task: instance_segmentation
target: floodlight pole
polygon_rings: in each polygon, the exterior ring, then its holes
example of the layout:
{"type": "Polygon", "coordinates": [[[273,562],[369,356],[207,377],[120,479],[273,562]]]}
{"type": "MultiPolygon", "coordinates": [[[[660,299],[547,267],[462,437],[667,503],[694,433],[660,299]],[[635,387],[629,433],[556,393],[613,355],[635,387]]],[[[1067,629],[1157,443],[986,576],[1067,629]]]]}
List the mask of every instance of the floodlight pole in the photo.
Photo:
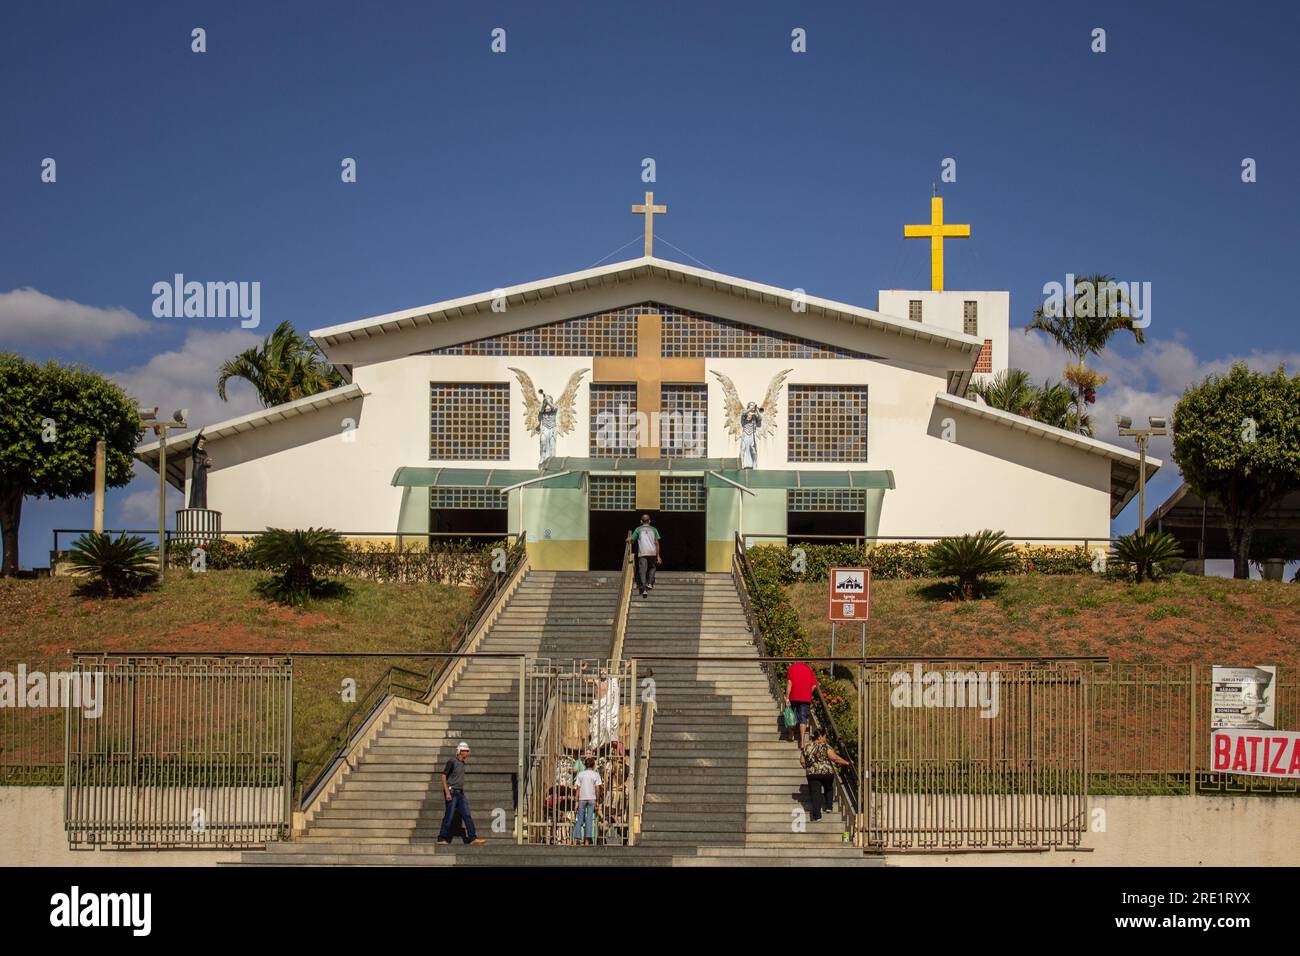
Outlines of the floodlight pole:
{"type": "Polygon", "coordinates": [[[167,479],[166,474],[167,433],[170,428],[188,428],[183,412],[176,413],[171,421],[162,421],[155,412],[153,416],[141,418],[141,425],[153,428],[159,436],[159,474],[160,478],[159,495],[159,543],[158,547],[159,565],[159,583],[165,579],[166,555],[166,491],[167,479]]]}
{"type": "Polygon", "coordinates": [[[1138,532],[1141,536],[1146,534],[1145,491],[1145,473],[1146,451],[1149,439],[1154,436],[1163,436],[1168,434],[1167,428],[1162,425],[1158,427],[1141,428],[1119,427],[1118,434],[1123,437],[1135,437],[1139,452],[1140,460],[1138,480],[1139,504],[1139,519],[1138,532]]]}

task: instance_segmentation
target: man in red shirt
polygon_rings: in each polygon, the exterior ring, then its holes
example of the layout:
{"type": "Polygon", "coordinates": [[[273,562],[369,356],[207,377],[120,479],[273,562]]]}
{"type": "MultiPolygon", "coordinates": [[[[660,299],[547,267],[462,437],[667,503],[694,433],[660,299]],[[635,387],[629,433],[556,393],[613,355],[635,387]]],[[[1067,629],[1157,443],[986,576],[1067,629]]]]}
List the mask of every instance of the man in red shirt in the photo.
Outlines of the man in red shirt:
{"type": "Polygon", "coordinates": [[[790,666],[787,674],[786,705],[795,711],[798,730],[798,745],[803,749],[806,731],[810,721],[810,712],[813,691],[818,683],[811,667],[806,663],[799,661],[790,666]]]}

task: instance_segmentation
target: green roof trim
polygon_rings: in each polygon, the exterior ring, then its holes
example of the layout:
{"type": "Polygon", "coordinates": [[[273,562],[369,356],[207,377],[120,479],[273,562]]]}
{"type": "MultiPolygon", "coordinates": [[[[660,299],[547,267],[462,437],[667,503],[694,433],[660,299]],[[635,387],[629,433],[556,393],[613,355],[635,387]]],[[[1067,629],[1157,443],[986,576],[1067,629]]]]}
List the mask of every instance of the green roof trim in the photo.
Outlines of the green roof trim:
{"type": "Polygon", "coordinates": [[[625,458],[552,458],[546,464],[545,471],[549,473],[565,471],[586,472],[623,472],[656,471],[670,474],[675,472],[690,473],[739,469],[739,458],[646,458],[630,457],[625,458]]]}
{"type": "Polygon", "coordinates": [[[850,489],[891,490],[895,488],[894,476],[891,470],[833,471],[747,469],[743,470],[717,470],[717,475],[706,475],[706,486],[711,487],[728,487],[727,481],[721,481],[719,477],[751,489],[791,489],[798,488],[821,489],[850,489]]]}
{"type": "MultiPolygon", "coordinates": [[[[412,467],[406,466],[397,468],[391,483],[395,487],[427,487],[448,488],[452,487],[505,488],[527,481],[544,477],[540,471],[517,469],[468,469],[437,467],[412,467]]],[[[571,488],[581,487],[582,475],[578,473],[564,475],[556,474],[538,482],[535,486],[571,488]]]]}

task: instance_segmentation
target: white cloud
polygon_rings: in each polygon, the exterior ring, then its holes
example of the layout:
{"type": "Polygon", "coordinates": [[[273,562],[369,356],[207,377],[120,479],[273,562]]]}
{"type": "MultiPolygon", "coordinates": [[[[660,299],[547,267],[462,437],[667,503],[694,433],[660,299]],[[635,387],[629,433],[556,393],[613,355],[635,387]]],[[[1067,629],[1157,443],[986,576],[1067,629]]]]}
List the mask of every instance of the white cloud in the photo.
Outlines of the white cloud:
{"type": "Polygon", "coordinates": [[[123,307],[106,308],[84,305],[67,299],[57,299],[31,288],[20,288],[0,294],[0,325],[6,345],[24,348],[65,350],[80,348],[97,349],[118,338],[142,334],[151,329],[151,324],[123,307]]]}
{"type": "MultiPolygon", "coordinates": [[[[1142,346],[1128,341],[1091,358],[1088,363],[1109,377],[1091,410],[1098,439],[1132,447],[1132,438],[1119,438],[1113,417],[1124,414],[1144,424],[1148,416],[1163,416],[1172,420],[1174,408],[1188,386],[1201,383],[1208,375],[1225,373],[1235,361],[1244,361],[1252,370],[1271,371],[1281,363],[1293,374],[1300,369],[1300,352],[1260,351],[1203,360],[1179,340],[1148,338],[1142,346]]],[[[1010,365],[1029,371],[1036,384],[1048,379],[1059,381],[1066,364],[1072,359],[1042,332],[1011,329],[1010,365]]],[[[1171,438],[1152,438],[1148,453],[1165,461],[1165,468],[1177,469],[1171,457],[1171,438]]]]}
{"type": "Polygon", "coordinates": [[[179,349],[156,354],[143,365],[109,375],[145,407],[159,406],[160,414],[169,416],[174,409],[189,408],[188,422],[193,427],[200,427],[248,413],[260,407],[255,391],[243,380],[232,380],[227,387],[229,402],[224,402],[217,396],[216,385],[219,368],[227,360],[246,349],[261,343],[261,336],[236,329],[219,332],[190,332],[179,349]]]}

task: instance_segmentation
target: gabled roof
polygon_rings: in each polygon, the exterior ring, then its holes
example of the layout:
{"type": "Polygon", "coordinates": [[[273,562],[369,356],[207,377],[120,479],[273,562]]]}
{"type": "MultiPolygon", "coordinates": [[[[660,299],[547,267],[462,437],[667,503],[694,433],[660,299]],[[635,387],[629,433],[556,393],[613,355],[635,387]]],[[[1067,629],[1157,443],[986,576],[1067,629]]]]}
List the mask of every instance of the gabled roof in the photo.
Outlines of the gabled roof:
{"type": "MultiPolygon", "coordinates": [[[[504,296],[507,306],[518,306],[585,290],[613,286],[646,278],[657,278],[715,290],[744,299],[789,308],[796,297],[792,291],[652,257],[642,257],[556,277],[444,301],[311,331],[311,336],[327,355],[334,345],[491,312],[493,302],[504,296]]],[[[954,349],[953,367],[973,367],[984,340],[924,323],[915,322],[860,307],[804,294],[798,297],[805,307],[803,314],[817,315],[954,349]]]]}
{"type": "MultiPolygon", "coordinates": [[[[1042,439],[1052,441],[1107,458],[1111,461],[1111,517],[1117,516],[1136,493],[1138,472],[1142,460],[1138,453],[1094,438],[1065,430],[971,400],[940,392],[936,397],[937,404],[960,410],[1042,439]]],[[[1162,460],[1146,456],[1146,475],[1147,481],[1163,464],[1162,460]]]]}
{"type": "MultiPolygon", "coordinates": [[[[168,438],[167,478],[169,483],[183,490],[186,470],[185,460],[196,436],[201,432],[210,441],[249,431],[294,417],[351,401],[366,394],[358,384],[349,384],[343,386],[197,429],[191,430],[168,438]]],[[[160,441],[155,441],[136,448],[135,457],[157,471],[160,457],[160,441]]]]}

